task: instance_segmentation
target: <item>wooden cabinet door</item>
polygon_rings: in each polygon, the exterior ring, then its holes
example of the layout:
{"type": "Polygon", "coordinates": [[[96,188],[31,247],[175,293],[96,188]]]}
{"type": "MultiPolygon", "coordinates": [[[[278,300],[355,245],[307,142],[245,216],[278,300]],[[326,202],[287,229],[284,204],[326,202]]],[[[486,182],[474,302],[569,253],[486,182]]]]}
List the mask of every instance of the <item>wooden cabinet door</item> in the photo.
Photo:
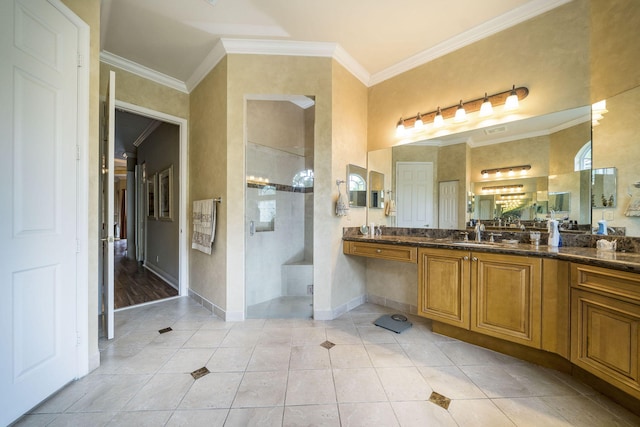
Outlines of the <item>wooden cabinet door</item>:
{"type": "Polygon", "coordinates": [[[640,355],[638,347],[640,339],[640,306],[582,290],[572,289],[572,318],[571,327],[572,331],[571,360],[574,364],[586,370],[636,397],[640,399],[640,380],[639,375],[640,355]]]}
{"type": "Polygon", "coordinates": [[[541,259],[521,256],[481,253],[472,253],[471,274],[471,330],[488,335],[536,348],[541,348],[541,259]]]}
{"type": "Polygon", "coordinates": [[[469,330],[469,305],[470,301],[469,260],[469,252],[453,250],[420,248],[418,254],[419,269],[418,315],[469,330]]]}

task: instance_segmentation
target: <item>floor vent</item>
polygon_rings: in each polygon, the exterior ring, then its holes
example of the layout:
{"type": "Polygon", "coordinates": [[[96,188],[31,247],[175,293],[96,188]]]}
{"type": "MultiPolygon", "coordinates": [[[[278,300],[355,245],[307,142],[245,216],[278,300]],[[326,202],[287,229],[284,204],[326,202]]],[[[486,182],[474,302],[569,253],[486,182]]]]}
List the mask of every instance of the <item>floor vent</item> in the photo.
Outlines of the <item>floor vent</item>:
{"type": "Polygon", "coordinates": [[[206,366],[196,370],[191,373],[191,374],[195,381],[196,380],[210,373],[210,372],[206,366]]]}
{"type": "Polygon", "coordinates": [[[451,401],[452,400],[436,392],[432,392],[430,396],[429,401],[447,410],[451,401]]]}

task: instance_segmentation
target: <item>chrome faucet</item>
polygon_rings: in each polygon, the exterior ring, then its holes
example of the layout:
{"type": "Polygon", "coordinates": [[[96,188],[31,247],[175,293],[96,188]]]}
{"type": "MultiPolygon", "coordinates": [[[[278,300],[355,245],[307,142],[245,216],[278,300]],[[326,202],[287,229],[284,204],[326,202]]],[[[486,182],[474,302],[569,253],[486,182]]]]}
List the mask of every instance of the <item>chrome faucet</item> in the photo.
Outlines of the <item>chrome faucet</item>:
{"type": "Polygon", "coordinates": [[[475,226],[475,241],[477,242],[481,242],[481,233],[484,229],[484,225],[479,222],[481,221],[478,221],[475,226]]]}

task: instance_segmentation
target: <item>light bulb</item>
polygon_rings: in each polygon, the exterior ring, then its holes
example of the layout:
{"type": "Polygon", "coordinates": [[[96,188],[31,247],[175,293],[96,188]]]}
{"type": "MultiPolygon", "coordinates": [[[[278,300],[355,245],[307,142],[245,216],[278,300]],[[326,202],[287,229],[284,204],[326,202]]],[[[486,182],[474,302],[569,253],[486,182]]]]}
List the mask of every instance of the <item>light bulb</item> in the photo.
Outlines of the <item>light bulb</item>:
{"type": "Polygon", "coordinates": [[[519,107],[519,103],[517,94],[515,90],[515,86],[514,84],[512,90],[510,94],[507,98],[504,106],[505,110],[514,110],[518,108],[519,107]]]}
{"type": "Polygon", "coordinates": [[[485,93],[484,99],[480,109],[479,116],[480,117],[485,117],[489,116],[493,114],[493,110],[492,105],[488,98],[487,93],[485,93]]]}
{"type": "Polygon", "coordinates": [[[396,135],[399,136],[403,136],[405,133],[404,121],[402,117],[401,117],[398,122],[397,124],[396,131],[396,135]]]}
{"type": "Polygon", "coordinates": [[[466,119],[466,112],[463,106],[462,101],[461,99],[460,102],[455,114],[454,121],[459,123],[460,122],[464,122],[466,119]]]}
{"type": "Polygon", "coordinates": [[[420,131],[424,129],[424,123],[421,115],[418,111],[414,125],[414,129],[417,131],[420,131]]]}
{"type": "Polygon", "coordinates": [[[436,114],[434,118],[434,122],[433,123],[434,127],[438,128],[443,126],[444,125],[444,121],[443,117],[441,113],[440,107],[438,107],[437,110],[436,114]]]}

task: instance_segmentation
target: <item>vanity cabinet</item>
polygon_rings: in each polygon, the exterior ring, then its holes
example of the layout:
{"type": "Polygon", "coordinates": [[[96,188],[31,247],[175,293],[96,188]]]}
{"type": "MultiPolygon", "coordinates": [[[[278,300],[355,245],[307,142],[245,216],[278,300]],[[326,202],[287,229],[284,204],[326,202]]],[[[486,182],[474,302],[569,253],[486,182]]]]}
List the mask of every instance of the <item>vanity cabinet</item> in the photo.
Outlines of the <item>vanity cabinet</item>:
{"type": "Polygon", "coordinates": [[[576,264],[571,265],[571,295],[572,299],[571,312],[571,362],[589,372],[601,378],[636,398],[640,398],[640,276],[636,274],[576,264]]]}
{"type": "Polygon", "coordinates": [[[477,332],[535,348],[541,348],[541,298],[542,294],[541,271],[541,259],[522,256],[484,253],[472,253],[471,294],[471,330],[477,332]]]}
{"type": "Polygon", "coordinates": [[[437,321],[487,335],[536,348],[541,348],[541,259],[520,256],[437,249],[420,249],[418,253],[419,289],[418,314],[437,321]]]}
{"type": "Polygon", "coordinates": [[[434,249],[420,248],[418,255],[419,266],[418,271],[419,278],[418,297],[418,315],[469,330],[470,325],[470,252],[456,250],[434,249]]]}

